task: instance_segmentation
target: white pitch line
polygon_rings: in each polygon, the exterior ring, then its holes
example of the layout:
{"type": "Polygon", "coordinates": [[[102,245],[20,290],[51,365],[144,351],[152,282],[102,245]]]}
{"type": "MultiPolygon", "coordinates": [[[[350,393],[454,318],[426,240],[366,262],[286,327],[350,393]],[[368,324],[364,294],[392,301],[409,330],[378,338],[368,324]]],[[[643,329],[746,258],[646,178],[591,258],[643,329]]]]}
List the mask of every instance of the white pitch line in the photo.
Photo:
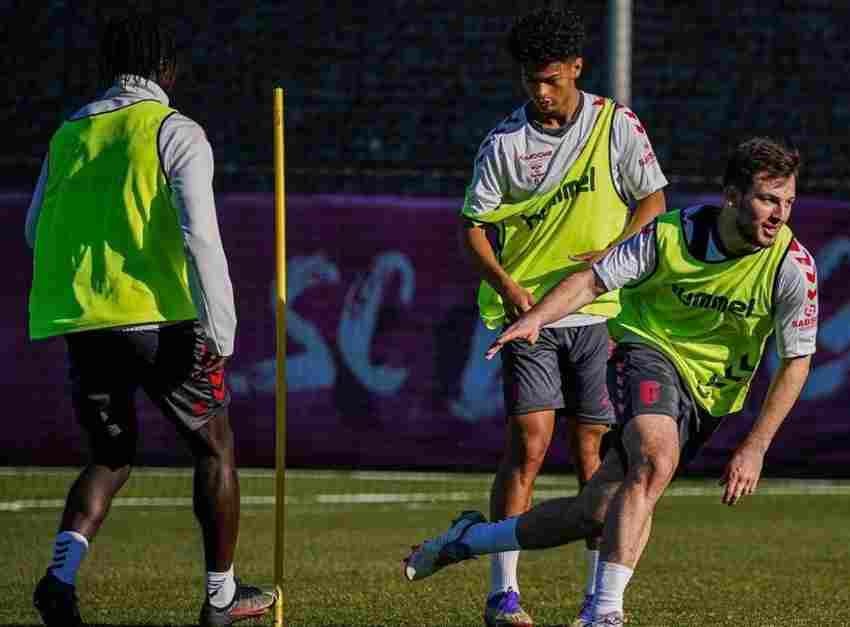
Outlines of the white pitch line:
{"type": "MultiPolygon", "coordinates": [[[[475,492],[458,491],[454,492],[414,493],[348,493],[320,494],[309,497],[286,496],[285,505],[340,505],[363,504],[395,504],[402,505],[449,502],[463,502],[472,503],[486,501],[490,495],[487,491],[475,492]]],[[[761,486],[756,494],[780,496],[850,496],[850,484],[840,484],[828,482],[800,482],[761,486]]],[[[192,507],[192,499],[188,497],[118,497],[113,502],[112,507],[192,507]]],[[[40,509],[55,509],[64,507],[64,499],[22,499],[0,502],[0,512],[16,512],[40,509]]],[[[707,497],[720,497],[722,489],[716,486],[694,486],[682,485],[671,487],[664,495],[673,497],[690,496],[707,497]]],[[[542,500],[574,496],[575,491],[547,490],[537,490],[534,495],[542,500]]],[[[274,505],[274,496],[243,496],[240,503],[247,505],[274,505]]]]}
{"type": "MultiPolygon", "coordinates": [[[[410,482],[454,484],[483,484],[488,490],[492,480],[492,474],[482,473],[457,473],[418,471],[392,471],[368,470],[360,471],[288,469],[285,475],[294,482],[305,480],[323,480],[328,481],[349,480],[376,482],[410,482]]],[[[850,494],[850,480],[832,479],[794,479],[766,478],[761,481],[758,489],[759,493],[790,495],[807,494],[850,494]]],[[[0,466],[0,477],[68,476],[69,481],[79,472],[79,468],[63,467],[26,467],[0,466]]],[[[134,469],[133,476],[140,478],[165,478],[182,477],[191,478],[194,471],[190,468],[151,468],[139,467],[134,469]]],[[[674,483],[666,494],[699,496],[713,494],[718,488],[690,484],[693,479],[686,478],[674,483]]],[[[575,490],[577,485],[574,474],[546,474],[538,476],[535,483],[539,486],[557,486],[561,490],[575,490]]],[[[239,470],[239,477],[274,480],[276,472],[272,469],[249,468],[239,470]]],[[[706,479],[705,484],[713,486],[717,480],[706,479]]],[[[569,496],[572,494],[558,492],[558,496],[569,496]]],[[[537,489],[536,495],[545,494],[537,489]]]]}

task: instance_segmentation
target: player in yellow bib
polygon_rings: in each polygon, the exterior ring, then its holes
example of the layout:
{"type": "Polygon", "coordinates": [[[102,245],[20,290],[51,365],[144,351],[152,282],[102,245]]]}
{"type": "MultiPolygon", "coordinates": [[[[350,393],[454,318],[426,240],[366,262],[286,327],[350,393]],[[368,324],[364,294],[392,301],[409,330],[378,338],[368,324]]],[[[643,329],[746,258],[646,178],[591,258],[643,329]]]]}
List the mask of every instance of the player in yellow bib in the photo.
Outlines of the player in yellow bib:
{"type": "Polygon", "coordinates": [[[566,544],[603,529],[603,542],[591,626],[623,625],[623,594],[648,539],[654,507],[679,467],[692,459],[726,414],[740,410],[769,336],[775,332],[781,364],[773,378],[758,417],[724,469],[722,502],[731,505],[756,489],[767,448],[796,401],[807,378],[817,329],[817,284],[814,260],[786,226],[795,197],[800,154],[780,141],[757,137],[739,144],[726,167],[723,206],[697,206],[663,215],[639,234],[620,244],[591,267],[567,277],[502,333],[488,352],[489,358],[513,343],[538,343],[543,325],[583,306],[605,292],[621,287],[622,311],[614,326],[619,342],[608,369],[609,385],[617,415],[616,441],[597,472],[577,498],[551,500],[514,519],[488,524],[479,512],[464,512],[445,535],[427,541],[407,558],[407,575],[410,580],[424,578],[446,565],[476,555],[514,549],[537,549],[566,544]]]}
{"type": "MultiPolygon", "coordinates": [[[[529,100],[487,135],[478,152],[462,213],[462,241],[482,279],[477,302],[483,323],[493,330],[512,320],[542,298],[558,282],[600,256],[602,250],[635,233],[665,209],[663,188],[667,182],[655,158],[646,131],[632,111],[608,99],[579,90],[576,83],[582,71],[583,21],[572,11],[540,10],[518,19],[509,36],[509,51],[519,67],[529,100]],[[494,230],[495,251],[484,230],[494,230]]],[[[517,515],[529,509],[534,482],[553,436],[556,417],[565,419],[567,441],[581,486],[600,465],[600,441],[614,419],[605,383],[609,339],[606,322],[620,311],[616,291],[601,296],[578,311],[547,324],[536,346],[514,344],[504,352],[502,362],[507,421],[505,450],[492,486],[490,515],[495,519],[517,515]]],[[[517,573],[518,551],[493,556],[485,619],[488,627],[528,627],[533,621],[520,605],[517,573]]],[[[587,575],[583,608],[575,624],[583,625],[592,602],[598,558],[598,539],[588,539],[586,555],[587,575]]]]}
{"type": "Polygon", "coordinates": [[[112,500],[129,478],[141,432],[134,399],[140,387],[175,427],[194,458],[194,510],[202,531],[206,574],[206,592],[199,616],[200,627],[217,627],[268,612],[276,595],[238,582],[233,571],[241,504],[229,411],[230,395],[225,378],[225,365],[234,348],[236,313],[228,266],[219,232],[212,186],[214,157],[202,127],[170,107],[167,93],[176,82],[177,65],[175,33],[155,13],[129,12],[109,22],[101,41],[100,58],[105,78],[113,84],[103,95],[78,110],[54,133],[27,213],[25,236],[33,251],[33,278],[29,301],[31,339],[62,337],[67,345],[74,414],[89,438],[90,461],[70,487],[54,544],[53,559],[34,591],[33,602],[47,627],[82,627],[75,580],[89,548],[108,514],[112,500]]]}

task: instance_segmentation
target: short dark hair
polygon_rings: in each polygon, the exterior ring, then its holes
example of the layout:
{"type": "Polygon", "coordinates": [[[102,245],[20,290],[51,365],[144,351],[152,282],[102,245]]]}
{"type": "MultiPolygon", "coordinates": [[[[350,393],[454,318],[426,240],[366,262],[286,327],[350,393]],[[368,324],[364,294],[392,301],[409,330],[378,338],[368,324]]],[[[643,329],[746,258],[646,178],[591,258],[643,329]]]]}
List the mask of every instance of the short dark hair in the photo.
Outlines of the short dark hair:
{"type": "Polygon", "coordinates": [[[741,143],[736,147],[728,161],[723,181],[724,187],[734,187],[742,192],[748,191],[753,184],[757,175],[763,174],[770,178],[787,178],[793,175],[798,175],[801,164],[801,159],[798,149],[785,139],[766,137],[754,137],[741,143]]]}
{"type": "Polygon", "coordinates": [[[133,11],[109,21],[101,37],[99,62],[101,78],[105,83],[113,83],[122,75],[134,75],[153,80],[159,80],[167,73],[174,73],[177,62],[177,49],[175,32],[167,22],[154,12],[137,12],[133,11]]]}
{"type": "Polygon", "coordinates": [[[544,8],[532,12],[520,18],[514,23],[508,38],[508,49],[513,59],[522,67],[538,68],[554,62],[582,56],[585,39],[585,30],[582,18],[571,9],[560,9],[544,8]]]}

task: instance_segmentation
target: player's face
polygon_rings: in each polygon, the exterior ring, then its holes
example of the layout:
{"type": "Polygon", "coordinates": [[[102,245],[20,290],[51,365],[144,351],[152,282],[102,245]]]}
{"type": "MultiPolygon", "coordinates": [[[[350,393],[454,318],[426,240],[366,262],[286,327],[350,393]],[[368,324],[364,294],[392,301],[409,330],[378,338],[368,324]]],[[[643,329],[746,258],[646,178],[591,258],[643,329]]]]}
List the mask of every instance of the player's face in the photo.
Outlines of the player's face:
{"type": "MultiPolygon", "coordinates": [[[[773,244],[782,225],[788,221],[795,200],[796,190],[796,175],[785,178],[771,178],[757,174],[752,185],[746,193],[737,195],[737,205],[736,226],[741,236],[749,243],[758,247],[767,247],[773,244]]],[[[731,201],[735,202],[734,193],[731,201]]]]}
{"type": "Polygon", "coordinates": [[[522,68],[522,80],[525,90],[538,112],[544,116],[552,116],[565,115],[568,111],[572,95],[576,89],[575,82],[580,75],[583,62],[581,56],[563,61],[552,62],[542,67],[522,68]]]}

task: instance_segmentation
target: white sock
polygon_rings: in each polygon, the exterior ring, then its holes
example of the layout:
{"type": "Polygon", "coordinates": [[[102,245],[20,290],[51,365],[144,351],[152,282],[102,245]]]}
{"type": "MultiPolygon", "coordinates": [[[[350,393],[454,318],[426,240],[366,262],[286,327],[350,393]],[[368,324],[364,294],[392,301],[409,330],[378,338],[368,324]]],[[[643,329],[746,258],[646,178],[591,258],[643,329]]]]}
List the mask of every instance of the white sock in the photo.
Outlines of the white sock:
{"type": "Polygon", "coordinates": [[[490,582],[490,597],[511,588],[519,594],[519,588],[517,578],[517,566],[520,551],[515,550],[498,553],[491,555],[490,582]]]}
{"type": "Polygon", "coordinates": [[[72,531],[64,531],[57,534],[54,545],[53,560],[48,570],[56,577],[65,583],[73,586],[81,563],[87,552],[89,545],[88,541],[82,534],[72,531]]]}
{"type": "Polygon", "coordinates": [[[472,525],[463,536],[461,542],[469,546],[473,554],[477,555],[517,550],[521,548],[517,542],[516,535],[517,518],[513,517],[494,523],[480,523],[472,525]]]}
{"type": "Polygon", "coordinates": [[[585,594],[589,596],[595,594],[596,586],[596,579],[600,553],[599,550],[591,550],[587,549],[585,553],[587,572],[586,584],[585,589],[585,594]]]}
{"type": "Polygon", "coordinates": [[[232,563],[228,571],[222,572],[208,571],[206,574],[206,580],[207,594],[211,605],[218,608],[226,607],[233,600],[236,590],[236,585],[234,577],[234,568],[232,563]]]}
{"type": "Polygon", "coordinates": [[[594,602],[594,619],[616,611],[623,612],[623,599],[624,593],[634,570],[616,563],[601,561],[598,566],[596,588],[594,602]]]}

